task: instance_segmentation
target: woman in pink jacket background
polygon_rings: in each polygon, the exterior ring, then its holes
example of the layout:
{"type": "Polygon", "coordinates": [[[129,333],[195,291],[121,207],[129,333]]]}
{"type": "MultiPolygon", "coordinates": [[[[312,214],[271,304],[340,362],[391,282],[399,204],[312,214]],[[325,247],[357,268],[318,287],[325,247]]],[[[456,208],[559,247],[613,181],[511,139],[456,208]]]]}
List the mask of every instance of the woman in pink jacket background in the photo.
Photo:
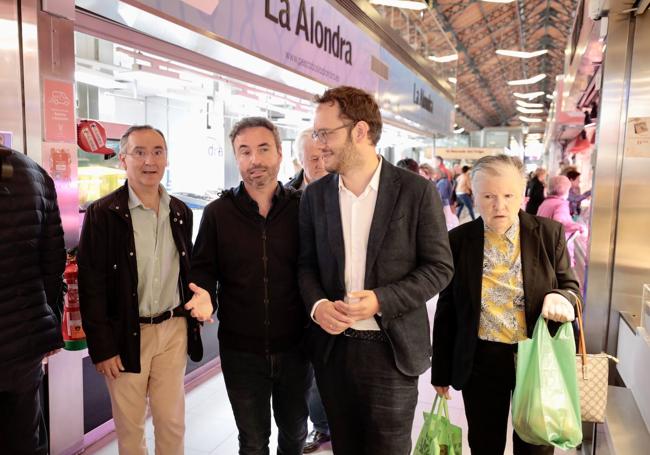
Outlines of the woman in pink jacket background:
{"type": "MultiPolygon", "coordinates": [[[[575,231],[581,234],[586,231],[586,226],[573,221],[570,212],[568,197],[571,186],[571,182],[565,175],[555,176],[550,178],[548,188],[548,195],[537,210],[537,216],[550,218],[563,224],[567,240],[575,231]]],[[[574,247],[573,242],[568,242],[568,251],[571,258],[571,264],[574,265],[574,247]]]]}

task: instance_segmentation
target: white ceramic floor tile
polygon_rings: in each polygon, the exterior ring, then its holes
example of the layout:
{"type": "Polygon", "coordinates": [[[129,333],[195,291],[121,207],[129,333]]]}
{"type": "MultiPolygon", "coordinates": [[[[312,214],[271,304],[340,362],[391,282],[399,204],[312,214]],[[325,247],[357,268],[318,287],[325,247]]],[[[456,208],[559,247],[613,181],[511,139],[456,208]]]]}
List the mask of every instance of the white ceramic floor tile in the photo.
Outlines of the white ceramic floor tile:
{"type": "Polygon", "coordinates": [[[216,419],[210,413],[203,415],[192,414],[188,416],[186,420],[186,424],[185,447],[193,449],[203,451],[208,453],[213,451],[233,435],[237,436],[237,430],[234,422],[234,418],[226,419],[216,419]]]}
{"type": "MultiPolygon", "coordinates": [[[[222,375],[217,375],[192,389],[186,396],[186,455],[234,455],[238,453],[237,431],[222,375]]],[[[419,379],[419,393],[412,433],[413,444],[415,444],[424,420],[422,412],[429,412],[436,394],[430,383],[430,371],[426,371],[419,379]]],[[[448,402],[451,421],[463,429],[463,453],[470,454],[467,442],[467,425],[460,392],[451,390],[452,399],[448,402]]],[[[103,441],[87,449],[85,455],[117,455],[117,441],[113,440],[103,441]]],[[[150,454],[154,454],[153,426],[149,418],[145,429],[150,454]]],[[[273,423],[270,441],[270,453],[274,454],[277,449],[277,427],[273,423]]],[[[316,454],[321,455],[333,455],[330,444],[324,444],[316,454]]],[[[432,299],[427,305],[430,319],[435,311],[436,299],[432,299]]],[[[509,437],[505,455],[512,455],[511,435],[509,437]]],[[[576,451],[564,451],[556,450],[556,454],[575,455],[576,451]]],[[[509,435],[513,433],[509,422],[509,435]]],[[[599,443],[606,439],[601,437],[599,443]]]]}

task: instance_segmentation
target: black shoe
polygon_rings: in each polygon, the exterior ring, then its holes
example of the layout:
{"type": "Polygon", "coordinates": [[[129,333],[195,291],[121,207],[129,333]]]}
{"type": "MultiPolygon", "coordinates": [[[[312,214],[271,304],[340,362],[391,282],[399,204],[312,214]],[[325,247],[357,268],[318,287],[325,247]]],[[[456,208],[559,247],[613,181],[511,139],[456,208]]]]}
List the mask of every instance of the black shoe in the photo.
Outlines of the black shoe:
{"type": "Polygon", "coordinates": [[[316,430],[312,430],[307,437],[303,450],[303,453],[311,453],[317,451],[320,445],[331,440],[329,435],[316,430]]]}

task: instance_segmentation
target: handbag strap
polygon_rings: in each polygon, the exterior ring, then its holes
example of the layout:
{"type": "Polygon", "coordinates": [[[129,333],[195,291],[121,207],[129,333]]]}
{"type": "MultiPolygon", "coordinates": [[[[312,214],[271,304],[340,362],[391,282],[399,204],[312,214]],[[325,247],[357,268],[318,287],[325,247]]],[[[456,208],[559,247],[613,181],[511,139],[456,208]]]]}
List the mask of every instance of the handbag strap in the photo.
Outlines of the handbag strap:
{"type": "Polygon", "coordinates": [[[579,343],[578,352],[582,359],[582,366],[583,371],[587,362],[586,344],[585,342],[584,331],[583,310],[581,301],[574,292],[568,291],[575,299],[579,331],[579,343]]]}

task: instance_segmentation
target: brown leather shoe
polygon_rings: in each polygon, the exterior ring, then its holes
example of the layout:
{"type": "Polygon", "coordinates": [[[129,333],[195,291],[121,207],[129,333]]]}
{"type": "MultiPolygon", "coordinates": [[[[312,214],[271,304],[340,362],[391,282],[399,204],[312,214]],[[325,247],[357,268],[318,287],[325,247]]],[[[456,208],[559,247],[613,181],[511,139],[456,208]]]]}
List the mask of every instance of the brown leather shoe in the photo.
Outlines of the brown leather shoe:
{"type": "Polygon", "coordinates": [[[330,441],[331,438],[328,434],[322,433],[316,430],[312,430],[307,437],[303,450],[303,453],[310,453],[315,452],[319,448],[321,444],[330,441]]]}

